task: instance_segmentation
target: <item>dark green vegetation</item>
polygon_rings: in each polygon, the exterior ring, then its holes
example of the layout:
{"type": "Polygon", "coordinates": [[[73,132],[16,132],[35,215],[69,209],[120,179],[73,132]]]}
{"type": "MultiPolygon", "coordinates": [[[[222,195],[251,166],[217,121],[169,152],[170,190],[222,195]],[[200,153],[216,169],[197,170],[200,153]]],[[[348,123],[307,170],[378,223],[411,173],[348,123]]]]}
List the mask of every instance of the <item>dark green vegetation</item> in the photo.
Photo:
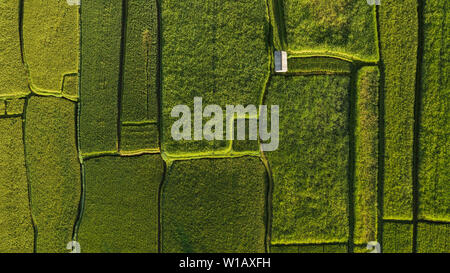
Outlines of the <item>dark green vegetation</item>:
{"type": "Polygon", "coordinates": [[[232,147],[233,151],[238,152],[258,152],[259,150],[258,140],[250,140],[249,130],[250,128],[250,122],[255,122],[258,124],[259,120],[257,119],[244,119],[245,123],[245,140],[238,140],[237,137],[238,123],[239,119],[235,119],[233,128],[235,133],[234,134],[234,139],[232,145],[232,147]]]}
{"type": "Polygon", "coordinates": [[[144,150],[150,148],[159,148],[158,138],[159,134],[158,130],[158,126],[155,124],[144,124],[142,125],[122,125],[121,131],[122,143],[121,151],[126,152],[144,150]]]}
{"type": "Polygon", "coordinates": [[[33,252],[33,240],[34,236],[28,198],[28,190],[22,136],[22,118],[2,118],[0,121],[0,168],[1,172],[0,179],[0,252],[33,252]]]}
{"type": "Polygon", "coordinates": [[[290,58],[288,62],[288,69],[289,73],[304,73],[308,74],[321,73],[350,73],[352,68],[350,63],[339,59],[326,57],[303,57],[301,58],[290,58]]]}
{"type": "Polygon", "coordinates": [[[161,0],[162,9],[162,68],[163,140],[163,148],[166,153],[173,154],[191,152],[211,152],[215,150],[227,148],[228,142],[184,141],[175,142],[171,137],[171,127],[176,118],[170,118],[171,109],[176,105],[184,104],[190,106],[193,110],[193,97],[203,97],[203,104],[217,104],[223,107],[227,104],[238,105],[259,104],[260,99],[268,72],[268,50],[267,46],[268,28],[266,5],[265,0],[244,0],[240,1],[204,0],[187,1],[169,0],[161,0]]]}
{"type": "Polygon", "coordinates": [[[412,178],[413,156],[413,141],[414,113],[416,70],[417,66],[418,28],[417,0],[400,1],[392,0],[385,0],[380,7],[381,52],[383,57],[385,78],[384,88],[385,96],[384,102],[385,108],[385,142],[384,219],[412,219],[413,207],[413,182],[412,178]]]}
{"type": "Polygon", "coordinates": [[[125,44],[124,62],[121,122],[122,122],[121,133],[121,150],[124,151],[150,149],[155,149],[159,148],[158,110],[159,105],[158,100],[158,90],[159,84],[157,76],[159,75],[158,54],[158,44],[159,46],[158,34],[157,1],[136,1],[127,1],[125,36],[126,46],[125,44]]]}
{"type": "Polygon", "coordinates": [[[78,235],[78,240],[82,247],[82,252],[158,252],[158,192],[164,170],[162,158],[158,155],[146,155],[137,157],[107,157],[90,159],[85,164],[85,206],[78,235]]]}
{"type": "Polygon", "coordinates": [[[177,161],[171,166],[163,185],[161,208],[162,226],[162,252],[265,252],[265,202],[266,198],[265,194],[267,179],[265,169],[259,158],[243,157],[244,158],[229,159],[177,161]]]}
{"type": "Polygon", "coordinates": [[[26,113],[25,140],[26,150],[26,162],[30,184],[31,208],[37,230],[36,252],[67,252],[66,245],[72,238],[73,229],[78,212],[81,185],[80,176],[80,165],[78,159],[75,136],[75,104],[69,101],[56,98],[31,97],[29,101],[26,113]]]}
{"type": "MultiPolygon", "coordinates": [[[[23,14],[23,33],[24,55],[30,74],[30,81],[33,91],[60,93],[62,89],[63,75],[70,73],[78,73],[79,53],[79,7],[75,5],[69,6],[66,1],[56,1],[51,4],[45,0],[35,0],[33,1],[24,1],[23,14]]],[[[74,90],[65,90],[66,93],[75,94],[74,90]]]]}
{"type": "Polygon", "coordinates": [[[128,0],[126,32],[125,41],[126,39],[126,47],[124,67],[123,97],[122,104],[122,121],[143,121],[147,120],[154,121],[158,120],[158,103],[157,99],[158,85],[157,73],[158,65],[158,37],[157,14],[156,0],[147,1],[137,0],[128,0]]]}
{"type": "Polygon", "coordinates": [[[424,223],[419,223],[418,227],[417,250],[418,253],[448,253],[450,249],[450,224],[424,223]]]}
{"type": "Polygon", "coordinates": [[[383,253],[411,253],[413,246],[413,224],[404,223],[386,222],[383,228],[383,253]]]}
{"type": "Polygon", "coordinates": [[[280,246],[271,246],[270,248],[270,252],[273,253],[298,253],[299,251],[299,246],[295,245],[282,245],[280,246]]]}
{"type": "Polygon", "coordinates": [[[446,12],[450,7],[450,1],[445,1],[430,0],[425,2],[424,11],[424,49],[422,79],[422,95],[421,122],[419,142],[420,147],[419,158],[419,181],[420,197],[419,217],[423,219],[446,221],[450,221],[450,185],[449,181],[450,173],[450,144],[449,140],[450,124],[449,116],[450,112],[449,105],[450,87],[449,83],[450,39],[448,32],[450,27],[450,18],[446,12]]]}
{"type": "Polygon", "coordinates": [[[280,136],[281,141],[278,151],[266,153],[272,169],[274,182],[273,205],[272,243],[305,243],[346,242],[348,238],[349,227],[348,218],[348,159],[349,153],[348,110],[349,106],[348,97],[349,78],[340,76],[326,76],[282,77],[273,77],[269,87],[266,105],[280,105],[280,136]]]}
{"type": "Polygon", "coordinates": [[[357,125],[356,126],[356,147],[355,180],[355,235],[354,240],[356,244],[363,244],[372,241],[376,241],[377,223],[377,188],[378,166],[378,102],[379,80],[379,72],[377,67],[363,67],[358,74],[357,91],[356,114],[357,125]]]}
{"type": "Polygon", "coordinates": [[[347,246],[342,244],[341,245],[337,244],[336,245],[330,244],[331,245],[326,244],[328,245],[312,245],[298,246],[294,245],[286,246],[271,246],[271,253],[347,253],[347,246]]]}
{"type": "Polygon", "coordinates": [[[284,6],[284,12],[287,46],[289,51],[316,52],[326,52],[343,54],[353,58],[369,60],[377,60],[376,37],[376,30],[375,9],[367,4],[366,1],[344,0],[278,0],[273,3],[284,6]]]}
{"type": "Polygon", "coordinates": [[[0,26],[1,31],[0,40],[0,62],[1,66],[0,73],[0,95],[12,96],[19,95],[24,95],[29,93],[27,83],[27,76],[25,68],[22,63],[20,39],[18,23],[19,19],[19,4],[15,1],[0,1],[0,15],[1,13],[0,26]]]}
{"type": "Polygon", "coordinates": [[[120,53],[122,21],[122,5],[116,3],[118,1],[101,0],[97,1],[85,1],[81,7],[82,50],[81,51],[82,64],[81,71],[81,92],[80,129],[80,139],[81,151],[84,153],[104,151],[116,151],[118,147],[118,131],[117,127],[118,115],[118,97],[120,53]]]}

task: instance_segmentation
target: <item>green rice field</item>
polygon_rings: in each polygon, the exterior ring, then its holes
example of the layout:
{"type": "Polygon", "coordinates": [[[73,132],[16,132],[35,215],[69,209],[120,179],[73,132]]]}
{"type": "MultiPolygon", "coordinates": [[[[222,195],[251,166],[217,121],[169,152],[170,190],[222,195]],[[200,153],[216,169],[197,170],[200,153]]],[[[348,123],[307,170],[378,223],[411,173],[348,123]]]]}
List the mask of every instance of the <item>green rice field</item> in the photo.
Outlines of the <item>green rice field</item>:
{"type": "Polygon", "coordinates": [[[0,2],[0,221],[0,253],[67,253],[77,250],[67,246],[70,241],[78,242],[81,253],[364,253],[372,251],[368,245],[378,245],[383,253],[450,253],[449,93],[449,0],[382,0],[380,6],[371,6],[364,0],[191,0],[90,0],[75,1],[9,0],[0,2]],[[172,135],[174,127],[182,116],[172,112],[177,105],[191,113],[183,127],[193,138],[179,140],[172,135]],[[279,71],[276,51],[286,51],[287,71],[279,71]],[[243,115],[226,116],[226,109],[233,106],[249,110],[243,115]],[[266,117],[262,106],[268,106],[268,128],[261,129],[266,117]],[[201,99],[202,107],[195,111],[194,98],[201,99]],[[270,151],[265,148],[270,141],[279,144],[270,151]],[[270,140],[264,139],[264,129],[272,132],[270,140]],[[202,126],[217,134],[212,138],[202,126]],[[259,131],[249,130],[253,123],[259,131]]]}

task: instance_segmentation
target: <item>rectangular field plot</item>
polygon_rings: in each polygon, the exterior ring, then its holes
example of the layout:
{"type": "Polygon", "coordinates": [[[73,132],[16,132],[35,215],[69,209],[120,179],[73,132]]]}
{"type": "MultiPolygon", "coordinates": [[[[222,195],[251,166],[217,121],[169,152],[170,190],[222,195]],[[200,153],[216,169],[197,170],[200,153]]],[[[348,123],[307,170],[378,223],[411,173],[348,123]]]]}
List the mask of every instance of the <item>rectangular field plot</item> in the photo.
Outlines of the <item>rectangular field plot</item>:
{"type": "MultiPolygon", "coordinates": [[[[33,0],[31,1],[24,1],[23,28],[24,56],[29,70],[31,81],[31,86],[34,91],[40,91],[58,93],[62,92],[62,85],[64,74],[78,73],[79,59],[80,34],[79,27],[79,6],[75,5],[70,5],[65,1],[56,1],[51,4],[47,1],[43,0],[33,0]]],[[[64,91],[71,94],[75,93],[75,90],[66,90],[64,91]]]]}
{"type": "Polygon", "coordinates": [[[117,127],[118,115],[118,97],[120,54],[122,19],[122,5],[109,0],[101,0],[99,1],[84,1],[81,7],[82,37],[82,57],[81,94],[80,125],[80,147],[83,153],[106,151],[117,151],[118,133],[117,127]]]}
{"type": "Polygon", "coordinates": [[[32,212],[38,231],[36,243],[36,251],[42,253],[55,253],[67,252],[66,245],[72,239],[73,229],[78,213],[81,191],[81,184],[80,165],[76,146],[75,103],[58,98],[48,97],[33,97],[29,99],[26,115],[25,139],[26,149],[26,159],[29,177],[32,212]]]}
{"type": "Polygon", "coordinates": [[[384,219],[396,219],[411,220],[413,211],[412,203],[413,197],[412,193],[413,185],[412,175],[413,153],[413,141],[415,88],[417,61],[418,27],[417,0],[400,1],[392,0],[384,0],[380,7],[380,21],[381,51],[385,68],[384,98],[385,110],[385,152],[384,197],[384,219]]]}
{"type": "Polygon", "coordinates": [[[450,185],[449,181],[450,173],[450,149],[449,134],[450,130],[449,115],[450,111],[449,107],[450,87],[449,82],[450,40],[448,33],[450,26],[450,18],[445,12],[450,9],[450,1],[425,0],[424,13],[424,49],[422,81],[422,97],[421,120],[419,142],[420,147],[419,158],[419,217],[422,219],[444,221],[450,221],[450,185]]]}
{"type": "Polygon", "coordinates": [[[364,67],[358,72],[357,93],[356,118],[356,143],[355,188],[355,231],[354,240],[355,244],[365,244],[371,241],[376,241],[377,229],[377,192],[378,170],[378,103],[379,81],[379,72],[377,67],[364,67]]]}
{"type": "Polygon", "coordinates": [[[450,253],[450,224],[445,224],[423,223],[418,223],[417,246],[417,253],[450,253]]]}
{"type": "Polygon", "coordinates": [[[150,253],[158,252],[158,191],[164,171],[163,161],[159,155],[146,155],[135,157],[112,157],[96,158],[86,161],[85,170],[85,205],[78,234],[78,238],[83,252],[109,252],[118,253],[129,252],[150,253]]]}
{"type": "Polygon", "coordinates": [[[382,253],[412,253],[413,247],[413,224],[403,223],[385,222],[383,229],[383,246],[382,253]]]}
{"type": "Polygon", "coordinates": [[[146,1],[138,0],[129,0],[127,2],[126,43],[126,49],[124,65],[124,75],[122,105],[122,121],[133,121],[158,120],[158,103],[157,99],[158,85],[157,73],[158,65],[158,31],[157,0],[146,1]]]}
{"type": "Polygon", "coordinates": [[[274,5],[283,5],[284,9],[284,26],[278,22],[278,28],[285,27],[287,46],[291,52],[313,52],[338,53],[354,58],[368,60],[376,60],[378,55],[376,47],[377,41],[377,36],[375,14],[375,9],[367,4],[366,1],[344,0],[282,0],[280,1],[273,1],[274,5]]]}
{"type": "Polygon", "coordinates": [[[343,244],[328,244],[324,245],[293,245],[275,246],[271,246],[271,253],[347,253],[347,245],[343,244]]]}
{"type": "Polygon", "coordinates": [[[1,16],[0,21],[0,27],[1,31],[0,40],[0,65],[1,63],[0,72],[0,96],[5,95],[23,95],[29,93],[26,69],[22,62],[19,29],[19,5],[17,1],[0,1],[0,12],[1,16]]]}
{"type": "Polygon", "coordinates": [[[34,235],[29,205],[28,194],[28,188],[26,172],[24,152],[22,130],[22,118],[0,118],[0,152],[0,253],[18,253],[33,252],[33,247],[34,235]]]}
{"type": "Polygon", "coordinates": [[[142,150],[156,149],[159,148],[159,130],[157,124],[144,124],[140,125],[122,125],[121,134],[122,142],[121,151],[126,152],[130,152],[142,150]]]}
{"type": "Polygon", "coordinates": [[[232,252],[265,252],[266,216],[265,211],[267,180],[265,168],[259,158],[244,157],[232,159],[208,159],[184,161],[175,161],[169,170],[163,185],[161,209],[162,229],[162,252],[232,252]]]}
{"type": "Polygon", "coordinates": [[[349,118],[349,103],[348,98],[349,78],[342,76],[319,76],[285,77],[273,77],[269,87],[266,104],[271,105],[280,105],[280,145],[277,151],[266,153],[272,170],[274,182],[273,205],[272,243],[279,244],[301,244],[346,242],[348,238],[349,227],[348,198],[349,118]]]}
{"type": "Polygon", "coordinates": [[[188,105],[192,110],[194,97],[203,97],[203,105],[217,104],[224,108],[226,104],[236,105],[241,104],[245,106],[249,104],[258,105],[269,70],[268,59],[267,33],[268,27],[265,0],[244,0],[240,1],[204,0],[187,1],[169,0],[162,0],[161,4],[162,16],[162,72],[163,136],[163,149],[170,154],[182,153],[209,152],[226,148],[227,143],[218,141],[174,141],[171,136],[171,126],[178,119],[170,117],[172,108],[177,105],[188,105]]]}
{"type": "Polygon", "coordinates": [[[304,57],[300,58],[290,58],[288,62],[289,69],[288,70],[289,73],[296,73],[315,74],[320,73],[324,74],[328,73],[330,74],[345,73],[349,74],[352,68],[349,62],[334,58],[324,57],[304,57]]]}

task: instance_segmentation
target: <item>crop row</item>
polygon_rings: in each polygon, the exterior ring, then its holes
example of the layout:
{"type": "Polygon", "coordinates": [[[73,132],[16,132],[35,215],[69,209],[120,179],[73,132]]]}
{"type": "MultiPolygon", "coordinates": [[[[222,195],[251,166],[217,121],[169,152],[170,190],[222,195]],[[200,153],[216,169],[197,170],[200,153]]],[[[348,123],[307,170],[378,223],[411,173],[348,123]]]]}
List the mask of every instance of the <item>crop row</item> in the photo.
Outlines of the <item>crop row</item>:
{"type": "Polygon", "coordinates": [[[418,27],[417,0],[409,0],[401,2],[392,0],[386,0],[380,7],[380,22],[381,52],[384,66],[385,80],[384,86],[385,124],[385,148],[384,189],[384,219],[403,219],[408,220],[412,219],[413,207],[413,182],[412,178],[413,156],[413,140],[416,72],[417,65],[418,27]]]}

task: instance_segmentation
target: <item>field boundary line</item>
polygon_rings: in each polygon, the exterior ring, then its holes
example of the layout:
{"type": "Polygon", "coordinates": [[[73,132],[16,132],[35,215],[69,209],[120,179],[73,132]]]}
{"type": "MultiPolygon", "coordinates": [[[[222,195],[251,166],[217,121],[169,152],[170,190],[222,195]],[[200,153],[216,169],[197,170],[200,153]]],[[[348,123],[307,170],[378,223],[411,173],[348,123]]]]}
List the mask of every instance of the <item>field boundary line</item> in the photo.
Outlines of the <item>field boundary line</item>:
{"type": "Polygon", "coordinates": [[[27,182],[28,202],[29,209],[31,221],[31,224],[33,228],[33,253],[37,253],[37,244],[38,230],[36,220],[33,215],[32,202],[31,181],[29,168],[27,162],[27,158],[26,135],[26,114],[28,106],[28,102],[29,98],[26,98],[24,103],[24,107],[23,114],[20,115],[22,119],[22,134],[23,148],[25,168],[27,182]]]}
{"type": "Polygon", "coordinates": [[[85,164],[83,160],[81,149],[80,124],[81,100],[81,81],[82,59],[81,53],[82,51],[82,27],[81,6],[78,10],[79,14],[78,19],[79,17],[79,29],[80,33],[79,46],[79,51],[78,56],[79,60],[78,65],[79,65],[78,69],[80,74],[78,78],[78,85],[79,87],[77,91],[78,98],[80,98],[76,103],[75,108],[75,128],[76,146],[80,168],[80,197],[77,216],[73,227],[72,240],[77,242],[79,228],[81,224],[83,213],[84,215],[85,197],[86,192],[85,169],[85,164]]]}
{"type": "Polygon", "coordinates": [[[355,218],[356,218],[355,203],[356,159],[356,139],[357,117],[357,89],[358,75],[359,67],[352,66],[350,79],[348,89],[348,136],[349,138],[348,145],[348,197],[347,201],[348,207],[348,252],[353,254],[354,244],[355,218]]]}
{"type": "Polygon", "coordinates": [[[379,104],[378,109],[378,170],[377,193],[377,238],[382,250],[383,248],[383,235],[384,229],[383,225],[384,209],[384,194],[385,150],[385,77],[385,67],[381,43],[380,8],[379,6],[376,6],[376,25],[377,31],[378,53],[379,59],[378,63],[378,67],[380,75],[379,80],[379,89],[378,100],[379,104]]]}
{"type": "Polygon", "coordinates": [[[422,94],[422,74],[424,50],[424,0],[417,0],[418,27],[418,42],[417,53],[416,76],[415,91],[414,112],[413,147],[413,164],[412,168],[413,190],[413,253],[417,253],[417,237],[418,229],[419,207],[419,151],[420,132],[421,122],[421,112],[422,104],[421,106],[422,94]]]}

